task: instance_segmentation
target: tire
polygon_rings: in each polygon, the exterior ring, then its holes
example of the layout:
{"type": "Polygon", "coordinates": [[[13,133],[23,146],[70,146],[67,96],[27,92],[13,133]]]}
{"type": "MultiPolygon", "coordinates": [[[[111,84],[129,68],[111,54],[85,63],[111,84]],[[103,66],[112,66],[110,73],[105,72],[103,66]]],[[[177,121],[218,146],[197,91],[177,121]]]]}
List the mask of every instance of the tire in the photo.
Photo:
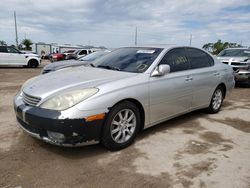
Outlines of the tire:
{"type": "Polygon", "coordinates": [[[211,99],[210,104],[207,110],[208,113],[213,114],[218,113],[222,105],[224,99],[225,93],[225,92],[222,86],[218,86],[215,90],[213,94],[211,99]]]}
{"type": "Polygon", "coordinates": [[[112,108],[107,117],[103,128],[101,141],[104,146],[108,149],[113,151],[122,149],[127,147],[131,145],[140,129],[141,123],[141,118],[139,110],[135,104],[131,102],[127,101],[126,101],[119,103],[112,108]]]}
{"type": "Polygon", "coordinates": [[[28,63],[28,67],[30,68],[34,68],[38,67],[38,62],[35,60],[30,60],[28,63]]]}
{"type": "Polygon", "coordinates": [[[250,76],[248,79],[248,87],[250,87],[250,76]]]}

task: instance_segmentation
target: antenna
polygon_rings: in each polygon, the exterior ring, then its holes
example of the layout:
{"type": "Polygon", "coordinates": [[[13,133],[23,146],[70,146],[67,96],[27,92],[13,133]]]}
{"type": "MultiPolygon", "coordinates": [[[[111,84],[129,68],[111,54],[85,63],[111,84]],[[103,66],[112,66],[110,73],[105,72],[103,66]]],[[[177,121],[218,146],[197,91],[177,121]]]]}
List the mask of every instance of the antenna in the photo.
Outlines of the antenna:
{"type": "Polygon", "coordinates": [[[16,16],[16,12],[14,10],[14,14],[15,28],[16,41],[16,45],[18,49],[18,38],[17,29],[16,16]]]}
{"type": "Polygon", "coordinates": [[[136,26],[135,33],[135,45],[137,45],[137,28],[136,26]]]}

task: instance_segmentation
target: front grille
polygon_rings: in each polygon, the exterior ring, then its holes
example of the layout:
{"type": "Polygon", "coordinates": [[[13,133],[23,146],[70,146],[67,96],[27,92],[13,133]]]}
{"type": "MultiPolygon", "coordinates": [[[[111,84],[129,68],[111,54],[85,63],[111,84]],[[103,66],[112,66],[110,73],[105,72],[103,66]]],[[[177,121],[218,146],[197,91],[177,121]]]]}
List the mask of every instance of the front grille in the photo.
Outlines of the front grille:
{"type": "Polygon", "coordinates": [[[41,98],[29,95],[23,92],[22,95],[23,93],[22,98],[23,96],[23,102],[28,105],[33,106],[35,106],[40,102],[41,98]]]}
{"type": "Polygon", "coordinates": [[[230,62],[223,62],[221,63],[227,64],[230,62]]]}

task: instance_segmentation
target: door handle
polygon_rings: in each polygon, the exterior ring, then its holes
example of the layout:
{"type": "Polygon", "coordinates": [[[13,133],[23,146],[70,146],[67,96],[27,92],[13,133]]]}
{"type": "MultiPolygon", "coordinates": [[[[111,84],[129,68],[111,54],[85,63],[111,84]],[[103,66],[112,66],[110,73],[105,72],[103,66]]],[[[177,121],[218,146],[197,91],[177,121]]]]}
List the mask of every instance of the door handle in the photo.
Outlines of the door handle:
{"type": "Polygon", "coordinates": [[[189,76],[185,78],[185,81],[189,81],[193,80],[193,77],[189,77],[189,76]]]}
{"type": "Polygon", "coordinates": [[[221,74],[218,72],[214,72],[213,75],[215,76],[219,76],[221,74]]]}

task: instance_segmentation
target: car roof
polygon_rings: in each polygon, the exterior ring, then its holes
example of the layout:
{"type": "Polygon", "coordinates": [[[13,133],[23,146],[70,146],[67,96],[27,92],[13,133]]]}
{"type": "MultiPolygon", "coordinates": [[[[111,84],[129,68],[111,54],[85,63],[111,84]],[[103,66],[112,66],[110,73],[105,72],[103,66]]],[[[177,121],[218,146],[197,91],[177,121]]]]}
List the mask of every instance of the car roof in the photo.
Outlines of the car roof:
{"type": "MultiPolygon", "coordinates": [[[[126,46],[129,47],[137,47],[141,48],[139,47],[144,48],[142,47],[147,48],[160,48],[168,50],[168,49],[177,48],[193,48],[198,49],[204,51],[206,50],[192,46],[179,45],[173,44],[144,44],[146,45],[142,44],[144,45],[140,45],[126,46]]],[[[206,53],[208,53],[207,50],[206,53]]]]}
{"type": "Polygon", "coordinates": [[[139,45],[124,46],[127,47],[136,47],[141,48],[139,47],[144,48],[142,47],[146,48],[144,47],[151,48],[162,48],[167,49],[172,48],[178,46],[174,44],[138,44],[139,45]]]}

